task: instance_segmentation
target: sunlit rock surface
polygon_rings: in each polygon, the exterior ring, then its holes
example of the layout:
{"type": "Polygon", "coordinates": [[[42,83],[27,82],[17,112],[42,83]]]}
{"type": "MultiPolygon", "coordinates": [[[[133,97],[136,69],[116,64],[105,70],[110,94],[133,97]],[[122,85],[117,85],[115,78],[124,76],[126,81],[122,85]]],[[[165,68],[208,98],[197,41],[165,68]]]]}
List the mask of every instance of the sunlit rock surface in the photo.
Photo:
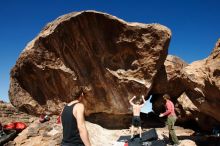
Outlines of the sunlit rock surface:
{"type": "Polygon", "coordinates": [[[45,27],[26,47],[20,55],[15,65],[11,70],[9,95],[11,103],[20,110],[29,114],[38,115],[42,113],[52,115],[59,114],[65,103],[71,102],[71,96],[77,92],[82,87],[86,90],[86,95],[83,101],[86,111],[86,116],[93,122],[103,125],[110,120],[110,128],[125,126],[129,126],[131,114],[130,106],[128,101],[134,95],[145,95],[146,100],[152,94],[153,111],[157,114],[165,110],[161,96],[166,93],[170,94],[175,105],[179,122],[195,121],[203,130],[210,130],[214,127],[219,125],[220,121],[220,40],[217,43],[212,53],[205,59],[188,64],[179,58],[171,55],[167,56],[169,43],[171,38],[171,31],[166,27],[159,24],[152,24],[130,23],[108,14],[94,11],[83,11],[64,15],[49,23],[45,27]],[[117,124],[113,121],[118,120],[124,125],[117,124]]]}
{"type": "Polygon", "coordinates": [[[94,11],[82,11],[84,12],[71,13],[60,17],[46,26],[35,39],[28,44],[21,54],[15,65],[11,71],[11,78],[9,94],[12,104],[21,110],[33,114],[40,114],[46,112],[52,114],[58,114],[65,103],[71,101],[71,95],[78,90],[79,87],[84,87],[86,90],[86,96],[83,101],[86,107],[86,114],[97,113],[101,112],[113,114],[126,114],[131,113],[128,109],[130,106],[128,100],[133,95],[147,94],[152,87],[153,79],[164,62],[167,55],[171,33],[169,29],[159,24],[151,24],[129,23],[110,15],[94,11]]]}
{"type": "Polygon", "coordinates": [[[186,94],[193,103],[199,110],[201,115],[197,117],[195,118],[197,118],[204,129],[210,129],[214,127],[220,123],[220,107],[219,109],[220,101],[220,40],[218,40],[211,54],[206,59],[199,61],[194,62],[189,65],[190,66],[185,67],[182,73],[182,78],[184,85],[186,88],[186,94]]]}

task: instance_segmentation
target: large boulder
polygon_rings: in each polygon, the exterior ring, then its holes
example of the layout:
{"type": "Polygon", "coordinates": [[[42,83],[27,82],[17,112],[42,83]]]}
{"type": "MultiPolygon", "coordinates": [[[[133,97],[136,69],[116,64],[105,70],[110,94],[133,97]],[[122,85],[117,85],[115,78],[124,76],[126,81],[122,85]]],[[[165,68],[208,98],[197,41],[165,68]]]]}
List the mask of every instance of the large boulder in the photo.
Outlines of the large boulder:
{"type": "Polygon", "coordinates": [[[168,55],[164,63],[154,81],[154,84],[150,93],[152,97],[151,101],[153,105],[153,109],[156,114],[165,111],[164,104],[165,104],[161,96],[166,93],[170,94],[175,105],[175,107],[178,117],[178,123],[182,125],[186,125],[187,127],[198,128],[198,127],[204,130],[213,130],[211,129],[219,124],[220,113],[218,107],[220,99],[220,76],[219,72],[220,68],[220,63],[219,59],[220,53],[219,41],[218,41],[213,51],[209,57],[203,60],[194,62],[188,65],[183,61],[177,57],[168,55]]]}
{"type": "Polygon", "coordinates": [[[176,99],[185,91],[185,87],[182,85],[181,80],[181,73],[183,68],[187,66],[187,65],[188,64],[178,57],[172,55],[168,55],[163,65],[158,72],[156,77],[155,77],[153,86],[151,92],[150,90],[150,94],[152,94],[151,103],[152,101],[153,106],[152,106],[155,113],[159,114],[161,112],[165,110],[164,106],[164,102],[162,98],[163,94],[169,94],[172,98],[173,101],[176,102],[176,99]]]}
{"type": "Polygon", "coordinates": [[[181,86],[181,75],[182,69],[188,65],[188,64],[178,57],[177,56],[169,55],[168,55],[163,65],[158,72],[158,74],[155,78],[153,87],[152,88],[151,92],[155,94],[162,94],[166,93],[173,97],[177,97],[181,95],[181,94],[185,89],[185,87],[181,86]]]}
{"type": "Polygon", "coordinates": [[[184,91],[177,99],[176,102],[176,113],[178,116],[178,122],[184,124],[184,123],[186,124],[190,122],[192,122],[189,124],[193,125],[190,127],[195,126],[194,129],[198,128],[197,124],[196,123],[197,119],[195,118],[198,117],[200,113],[198,107],[197,108],[186,94],[184,91]],[[195,125],[192,124],[194,123],[195,125]]]}
{"type": "Polygon", "coordinates": [[[58,114],[65,103],[71,101],[71,95],[78,91],[80,87],[86,88],[86,96],[83,101],[86,107],[86,114],[89,115],[93,113],[124,114],[130,114],[129,105],[128,101],[131,96],[143,94],[146,96],[152,87],[153,80],[164,63],[167,55],[169,43],[171,37],[171,33],[169,29],[159,24],[128,23],[111,15],[94,11],[84,11],[80,12],[72,13],[60,17],[46,26],[35,39],[30,42],[23,51],[11,71],[10,77],[10,85],[9,94],[11,103],[22,111],[35,115],[44,113],[51,114],[58,114]]]}
{"type": "Polygon", "coordinates": [[[203,115],[202,118],[198,117],[196,118],[201,119],[199,123],[201,122],[203,126],[204,129],[209,129],[220,122],[220,110],[219,106],[220,102],[220,39],[219,39],[215,46],[214,50],[213,51],[209,57],[203,60],[197,61],[192,63],[188,66],[183,69],[182,75],[182,79],[183,83],[186,88],[186,94],[199,110],[203,115]],[[210,119],[208,123],[214,123],[208,126],[207,122],[204,122],[208,120],[206,119],[210,119]]]}

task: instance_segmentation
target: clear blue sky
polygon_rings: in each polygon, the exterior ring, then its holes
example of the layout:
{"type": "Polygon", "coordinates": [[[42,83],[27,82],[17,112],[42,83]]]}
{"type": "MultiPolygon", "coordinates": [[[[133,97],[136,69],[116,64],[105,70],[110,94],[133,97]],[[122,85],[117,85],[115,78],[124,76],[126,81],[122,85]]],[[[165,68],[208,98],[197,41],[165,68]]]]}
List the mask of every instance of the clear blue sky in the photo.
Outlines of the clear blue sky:
{"type": "Polygon", "coordinates": [[[1,57],[0,66],[0,73],[1,77],[0,86],[0,96],[1,100],[8,101],[9,77],[10,69],[14,66],[19,55],[29,41],[31,41],[41,30],[47,23],[55,19],[59,16],[73,11],[90,10],[95,10],[105,12],[116,16],[129,22],[156,23],[162,24],[170,28],[172,32],[172,38],[169,49],[169,54],[178,56],[189,63],[207,57],[211,52],[218,38],[220,38],[220,0],[86,0],[88,1],[82,0],[2,0],[0,3],[0,59],[1,57]]]}

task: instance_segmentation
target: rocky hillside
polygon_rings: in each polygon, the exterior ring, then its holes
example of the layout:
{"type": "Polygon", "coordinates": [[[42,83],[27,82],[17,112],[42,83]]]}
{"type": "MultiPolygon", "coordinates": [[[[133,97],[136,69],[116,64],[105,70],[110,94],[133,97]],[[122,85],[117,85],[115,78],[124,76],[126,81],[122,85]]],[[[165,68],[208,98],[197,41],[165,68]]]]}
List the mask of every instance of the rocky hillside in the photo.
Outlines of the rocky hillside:
{"type": "Polygon", "coordinates": [[[29,125],[35,121],[38,118],[30,115],[29,115],[26,113],[20,111],[9,103],[4,102],[0,100],[0,121],[2,124],[3,125],[13,122],[23,122],[27,124],[28,125],[29,125]]]}

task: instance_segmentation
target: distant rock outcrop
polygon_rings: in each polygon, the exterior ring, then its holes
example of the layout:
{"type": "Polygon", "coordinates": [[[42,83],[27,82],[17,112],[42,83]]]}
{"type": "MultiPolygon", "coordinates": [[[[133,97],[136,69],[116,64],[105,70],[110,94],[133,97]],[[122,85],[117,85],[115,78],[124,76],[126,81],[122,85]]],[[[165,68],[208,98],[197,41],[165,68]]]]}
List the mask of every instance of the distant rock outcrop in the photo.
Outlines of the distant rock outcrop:
{"type": "Polygon", "coordinates": [[[12,104],[21,110],[33,114],[40,114],[46,111],[51,114],[58,114],[65,103],[71,101],[71,94],[77,91],[79,87],[83,87],[87,90],[86,97],[83,102],[86,107],[86,114],[98,113],[102,112],[112,114],[127,114],[132,112],[129,109],[130,106],[128,101],[131,96],[143,94],[147,95],[152,86],[153,80],[158,71],[162,66],[167,55],[171,33],[169,29],[159,24],[151,24],[129,23],[110,15],[94,11],[82,11],[84,12],[72,13],[60,17],[54,21],[48,24],[36,38],[28,44],[21,54],[15,65],[11,71],[11,80],[9,93],[12,104]]]}
{"type": "Polygon", "coordinates": [[[14,122],[22,122],[26,124],[27,125],[28,125],[33,122],[33,121],[37,119],[36,118],[32,116],[31,116],[26,113],[20,111],[14,107],[9,103],[8,103],[1,101],[0,102],[0,122],[3,126],[4,125],[14,122]]]}

